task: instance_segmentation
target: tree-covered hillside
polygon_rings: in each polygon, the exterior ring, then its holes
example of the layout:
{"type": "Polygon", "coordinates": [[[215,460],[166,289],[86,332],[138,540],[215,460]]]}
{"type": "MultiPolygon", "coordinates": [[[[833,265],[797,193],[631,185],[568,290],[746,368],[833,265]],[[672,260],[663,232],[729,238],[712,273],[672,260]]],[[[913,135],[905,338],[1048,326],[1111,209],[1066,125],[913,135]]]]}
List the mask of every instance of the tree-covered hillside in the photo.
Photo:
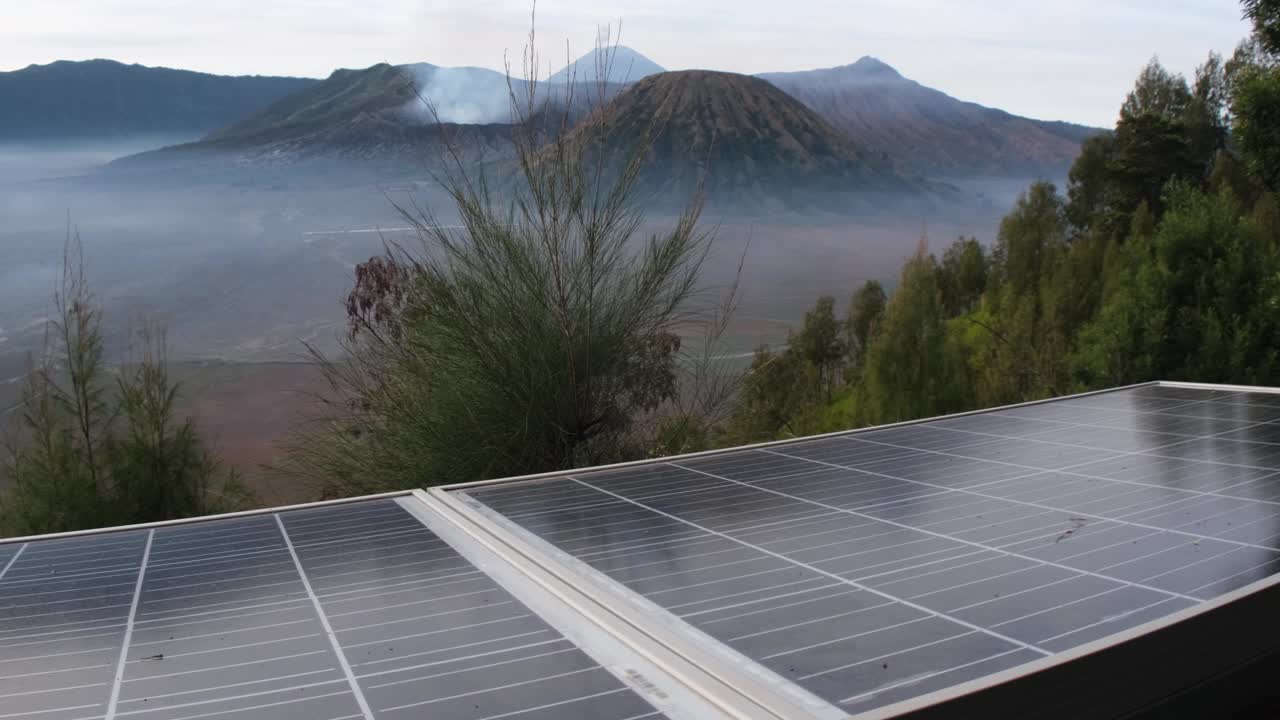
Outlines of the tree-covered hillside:
{"type": "Polygon", "coordinates": [[[923,241],[888,298],[875,282],[854,292],[841,318],[844,302],[822,297],[784,349],[759,348],[744,383],[742,402],[722,442],[736,443],[904,420],[1156,379],[1274,385],[1280,382],[1280,137],[1280,2],[1251,0],[1244,5],[1257,30],[1229,59],[1212,54],[1189,81],[1151,61],[1124,102],[1114,132],[1087,140],[1064,190],[1044,182],[1030,186],[1001,224],[996,243],[989,249],[962,237],[938,258],[923,241]]]}

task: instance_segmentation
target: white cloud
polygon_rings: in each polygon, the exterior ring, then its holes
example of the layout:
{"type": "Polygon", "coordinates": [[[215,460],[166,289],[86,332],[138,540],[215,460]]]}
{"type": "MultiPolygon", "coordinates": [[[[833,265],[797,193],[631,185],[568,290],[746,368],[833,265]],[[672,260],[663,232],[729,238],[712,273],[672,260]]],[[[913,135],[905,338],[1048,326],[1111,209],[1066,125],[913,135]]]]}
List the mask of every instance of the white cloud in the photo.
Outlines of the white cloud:
{"type": "MultiPolygon", "coordinates": [[[[590,48],[596,25],[623,20],[622,41],[671,69],[697,67],[746,72],[803,69],[849,63],[866,54],[878,56],[912,78],[956,96],[1032,116],[1108,125],[1139,68],[1156,53],[1171,69],[1189,74],[1210,50],[1229,52],[1248,29],[1235,2],[1216,0],[1079,0],[1074,3],[1039,3],[1022,0],[793,0],[783,3],[772,0],[542,0],[537,8],[542,71],[564,64],[566,40],[572,40],[574,55],[590,48]]],[[[502,67],[504,51],[517,66],[528,29],[530,4],[524,0],[85,0],[0,0],[0,69],[14,69],[34,62],[97,57],[218,72],[324,76],[337,67],[360,67],[383,61],[502,67]]]]}

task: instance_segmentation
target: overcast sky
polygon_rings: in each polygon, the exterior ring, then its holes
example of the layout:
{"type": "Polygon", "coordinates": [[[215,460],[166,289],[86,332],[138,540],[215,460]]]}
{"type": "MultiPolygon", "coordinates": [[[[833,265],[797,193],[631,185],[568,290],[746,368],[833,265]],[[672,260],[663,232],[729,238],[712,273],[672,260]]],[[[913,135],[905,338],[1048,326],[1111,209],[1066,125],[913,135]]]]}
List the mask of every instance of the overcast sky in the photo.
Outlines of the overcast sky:
{"type": "MultiPolygon", "coordinates": [[[[567,41],[575,55],[591,48],[597,25],[622,20],[621,41],[670,69],[705,68],[749,73],[829,67],[873,55],[898,68],[904,75],[958,97],[1034,117],[1110,126],[1134,77],[1151,55],[1188,76],[1211,49],[1228,53],[1248,31],[1237,2],[1224,0],[904,0],[543,0],[538,5],[538,43],[545,67],[563,65],[567,41]]],[[[504,52],[519,57],[528,31],[530,4],[525,0],[0,0],[0,71],[61,59],[103,58],[229,74],[282,74],[323,77],[337,67],[363,67],[382,61],[502,67],[504,52]]]]}

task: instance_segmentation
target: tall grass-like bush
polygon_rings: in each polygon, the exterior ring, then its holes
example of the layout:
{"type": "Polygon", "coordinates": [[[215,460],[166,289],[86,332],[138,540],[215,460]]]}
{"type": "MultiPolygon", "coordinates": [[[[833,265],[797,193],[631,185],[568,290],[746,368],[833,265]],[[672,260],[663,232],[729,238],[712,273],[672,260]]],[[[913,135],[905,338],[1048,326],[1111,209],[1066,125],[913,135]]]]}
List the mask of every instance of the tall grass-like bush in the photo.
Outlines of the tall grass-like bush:
{"type": "Polygon", "coordinates": [[[104,362],[102,310],[90,292],[77,240],[69,237],[61,286],[55,298],[54,315],[47,323],[44,352],[30,358],[21,400],[0,455],[0,476],[6,480],[0,491],[0,531],[7,535],[38,534],[180,518],[235,510],[246,506],[250,497],[234,471],[223,470],[215,456],[203,443],[192,420],[178,418],[174,408],[180,387],[169,379],[163,332],[151,325],[142,331],[140,358],[119,368],[118,374],[104,362]]]}
{"type": "MultiPolygon", "coordinates": [[[[523,62],[529,96],[511,95],[515,160],[504,178],[474,174],[453,156],[440,178],[458,220],[451,226],[433,211],[416,205],[399,209],[422,241],[416,250],[395,247],[359,266],[347,307],[350,326],[341,360],[312,353],[332,384],[322,421],[298,435],[288,469],[322,483],[326,494],[354,494],[559,469],[696,447],[729,393],[729,375],[686,363],[681,337],[700,322],[718,337],[733,303],[713,312],[703,303],[699,280],[711,237],[698,228],[703,201],[699,195],[663,229],[649,228],[637,198],[638,180],[656,126],[622,150],[604,132],[590,137],[570,133],[570,111],[554,112],[539,99],[532,34],[523,62]]],[[[608,88],[596,87],[601,106],[608,88]]]]}

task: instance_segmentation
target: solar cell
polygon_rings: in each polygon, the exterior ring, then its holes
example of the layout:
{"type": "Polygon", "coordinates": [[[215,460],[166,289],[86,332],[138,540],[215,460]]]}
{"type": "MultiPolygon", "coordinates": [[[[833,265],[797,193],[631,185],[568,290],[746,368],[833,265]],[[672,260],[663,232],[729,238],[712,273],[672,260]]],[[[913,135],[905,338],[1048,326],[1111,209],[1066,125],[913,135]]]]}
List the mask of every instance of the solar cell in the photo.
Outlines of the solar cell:
{"type": "Polygon", "coordinates": [[[391,499],[0,546],[0,717],[38,720],[105,719],[178,720],[261,717],[330,720],[434,717],[467,719],[591,717],[625,719],[663,717],[661,713],[391,499]]]}
{"type": "Polygon", "coordinates": [[[480,514],[518,533],[535,551],[564,554],[567,571],[610,585],[621,599],[634,594],[847,712],[865,711],[1061,653],[1204,602],[1280,571],[1280,395],[1160,385],[782,444],[570,474],[536,481],[485,485],[457,491],[483,506],[480,514]]]}

